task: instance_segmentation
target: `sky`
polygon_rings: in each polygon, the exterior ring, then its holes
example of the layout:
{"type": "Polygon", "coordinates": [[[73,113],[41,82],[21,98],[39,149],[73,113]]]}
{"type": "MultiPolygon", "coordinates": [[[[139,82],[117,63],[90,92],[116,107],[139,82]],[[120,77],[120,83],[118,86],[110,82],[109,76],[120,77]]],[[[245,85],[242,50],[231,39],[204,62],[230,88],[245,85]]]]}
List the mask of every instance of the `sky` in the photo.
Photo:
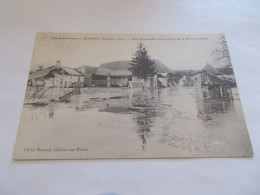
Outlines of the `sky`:
{"type": "Polygon", "coordinates": [[[173,70],[187,70],[192,69],[199,70],[208,64],[214,65],[212,54],[212,51],[219,47],[219,37],[223,34],[204,34],[168,35],[161,35],[115,34],[76,34],[54,33],[38,33],[36,37],[31,65],[31,70],[36,70],[39,66],[48,67],[56,64],[57,59],[61,61],[61,66],[76,68],[84,65],[97,67],[104,63],[123,60],[131,60],[138,45],[141,41],[147,49],[152,59],[157,59],[173,70]]]}

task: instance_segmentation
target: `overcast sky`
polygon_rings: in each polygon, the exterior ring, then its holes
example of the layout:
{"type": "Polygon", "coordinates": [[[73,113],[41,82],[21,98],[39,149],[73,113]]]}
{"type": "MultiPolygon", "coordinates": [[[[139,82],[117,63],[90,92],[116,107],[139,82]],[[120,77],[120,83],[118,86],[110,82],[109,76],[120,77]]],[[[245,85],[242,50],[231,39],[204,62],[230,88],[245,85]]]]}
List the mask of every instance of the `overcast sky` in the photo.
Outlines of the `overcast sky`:
{"type": "Polygon", "coordinates": [[[219,38],[222,34],[182,35],[133,35],[97,34],[54,34],[38,34],[35,43],[31,67],[32,71],[36,69],[41,65],[47,67],[56,64],[57,59],[61,61],[61,65],[64,66],[75,68],[85,65],[98,67],[100,64],[114,61],[129,60],[132,58],[137,46],[141,39],[145,47],[146,47],[151,58],[159,60],[170,68],[174,70],[202,69],[208,63],[214,65],[212,61],[212,51],[218,47],[219,38]]]}

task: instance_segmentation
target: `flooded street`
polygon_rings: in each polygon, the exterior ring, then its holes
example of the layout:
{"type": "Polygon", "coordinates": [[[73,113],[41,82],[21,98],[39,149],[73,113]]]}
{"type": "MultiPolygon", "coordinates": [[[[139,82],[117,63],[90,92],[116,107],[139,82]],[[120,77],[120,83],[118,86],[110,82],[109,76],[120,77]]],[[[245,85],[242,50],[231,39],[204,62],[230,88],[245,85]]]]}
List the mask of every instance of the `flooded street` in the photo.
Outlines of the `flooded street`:
{"type": "MultiPolygon", "coordinates": [[[[71,97],[71,102],[67,103],[61,103],[53,102],[46,106],[41,107],[25,106],[25,114],[20,127],[27,130],[27,140],[31,136],[37,137],[39,147],[44,146],[47,142],[51,147],[62,148],[66,139],[66,145],[71,145],[71,147],[87,147],[86,157],[95,158],[102,156],[104,158],[113,156],[115,158],[149,158],[154,157],[154,153],[159,154],[155,157],[181,157],[196,156],[200,157],[213,156],[227,156],[232,154],[235,158],[237,150],[237,155],[246,154],[246,147],[248,140],[243,137],[248,136],[245,125],[239,98],[236,94],[236,89],[233,89],[234,93],[234,102],[228,102],[200,103],[197,102],[194,87],[175,87],[173,88],[164,88],[152,92],[148,91],[144,92],[140,91],[131,98],[126,97],[128,93],[127,88],[96,88],[82,89],[81,94],[71,97]],[[202,106],[205,113],[198,113],[202,106]],[[59,140],[55,142],[52,140],[59,140]]],[[[63,155],[61,151],[58,155],[63,155]]]]}

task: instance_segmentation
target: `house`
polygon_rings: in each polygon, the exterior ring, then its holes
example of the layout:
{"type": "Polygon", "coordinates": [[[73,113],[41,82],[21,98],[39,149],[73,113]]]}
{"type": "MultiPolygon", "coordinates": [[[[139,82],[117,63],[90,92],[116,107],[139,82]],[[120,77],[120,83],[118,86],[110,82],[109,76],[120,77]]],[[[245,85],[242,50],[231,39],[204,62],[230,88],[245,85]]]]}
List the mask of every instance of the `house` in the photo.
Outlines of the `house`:
{"type": "Polygon", "coordinates": [[[131,77],[132,73],[130,71],[126,70],[115,70],[103,68],[98,68],[94,74],[93,72],[93,77],[92,84],[93,84],[97,87],[119,87],[126,86],[128,85],[128,81],[131,77]]]}
{"type": "Polygon", "coordinates": [[[42,86],[67,88],[72,87],[83,87],[84,77],[84,75],[75,69],[67,67],[60,66],[60,61],[57,61],[55,65],[45,68],[40,67],[39,69],[33,72],[29,75],[28,84],[28,86],[37,87],[42,86]]]}
{"type": "Polygon", "coordinates": [[[71,68],[67,67],[60,67],[60,72],[55,72],[54,81],[54,86],[57,87],[65,88],[78,87],[83,87],[84,81],[84,75],[76,70],[76,69],[71,68]]]}
{"type": "Polygon", "coordinates": [[[166,73],[157,73],[157,77],[158,87],[160,88],[164,87],[168,87],[168,83],[167,78],[168,74],[166,73]]]}
{"type": "Polygon", "coordinates": [[[89,87],[92,85],[93,75],[93,74],[97,71],[98,67],[88,66],[83,65],[85,66],[80,67],[76,69],[78,71],[84,75],[84,86],[89,87]]]}
{"type": "Polygon", "coordinates": [[[198,74],[194,75],[194,79],[195,83],[194,83],[196,91],[196,94],[199,99],[206,100],[221,100],[232,101],[233,97],[231,89],[232,83],[232,79],[229,78],[224,75],[223,75],[217,70],[211,66],[212,65],[207,64],[202,71],[201,70],[198,74]]]}
{"type": "Polygon", "coordinates": [[[172,86],[176,85],[173,82],[173,80],[171,74],[173,71],[159,60],[157,59],[155,59],[154,62],[156,66],[157,72],[157,87],[162,88],[172,86]]]}
{"type": "Polygon", "coordinates": [[[190,77],[186,76],[183,76],[179,81],[180,86],[194,86],[194,80],[190,77]]]}
{"type": "MultiPolygon", "coordinates": [[[[145,86],[149,87],[147,88],[156,87],[166,87],[170,86],[169,82],[170,76],[169,78],[169,73],[173,71],[165,65],[160,61],[156,59],[154,59],[154,62],[157,70],[157,74],[156,77],[149,77],[145,83],[145,86]]],[[[108,69],[113,71],[117,71],[122,73],[126,75],[131,78],[132,77],[132,73],[129,71],[130,65],[131,60],[127,60],[123,61],[117,61],[101,64],[99,69],[97,70],[98,74],[101,69],[108,69]]],[[[127,85],[126,84],[124,80],[123,84],[124,82],[123,86],[127,85]]],[[[115,84],[118,86],[121,86],[117,84],[115,84]]],[[[121,84],[122,86],[122,82],[120,82],[121,84]]],[[[98,79],[100,78],[95,77],[98,79]]],[[[113,80],[112,78],[111,82],[113,80]]]]}
{"type": "Polygon", "coordinates": [[[34,87],[47,85],[50,86],[54,86],[54,74],[57,70],[55,66],[53,66],[46,68],[42,69],[42,66],[40,66],[38,70],[35,71],[30,73],[29,75],[28,82],[28,86],[32,86],[34,87]]]}

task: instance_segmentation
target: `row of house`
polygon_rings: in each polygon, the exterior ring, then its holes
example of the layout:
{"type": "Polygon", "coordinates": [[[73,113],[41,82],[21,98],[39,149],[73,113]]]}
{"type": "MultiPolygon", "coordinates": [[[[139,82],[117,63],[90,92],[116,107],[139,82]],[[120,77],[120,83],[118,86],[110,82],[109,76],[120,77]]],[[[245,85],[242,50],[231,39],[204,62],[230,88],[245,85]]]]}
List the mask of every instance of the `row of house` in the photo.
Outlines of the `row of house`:
{"type": "MultiPolygon", "coordinates": [[[[40,68],[29,75],[28,84],[30,86],[52,86],[62,88],[89,87],[93,86],[96,87],[121,87],[129,85],[129,80],[138,83],[138,81],[132,79],[132,73],[128,70],[130,61],[120,61],[103,64],[100,67],[84,66],[77,68],[72,68],[61,66],[61,62],[57,60],[56,64],[47,68],[40,68]]],[[[209,99],[214,98],[229,99],[233,99],[231,87],[235,85],[234,74],[224,74],[208,64],[202,70],[195,73],[191,76],[184,76],[178,81],[181,86],[195,86],[197,94],[200,98],[209,99]]],[[[153,78],[149,78],[145,85],[147,88],[168,87],[176,84],[175,77],[179,78],[180,75],[175,75],[173,71],[163,64],[158,60],[155,60],[155,62],[158,72],[153,78]]]]}
{"type": "Polygon", "coordinates": [[[126,86],[129,78],[131,76],[131,72],[127,71],[118,71],[101,68],[88,66],[83,66],[75,69],[73,68],[65,67],[60,65],[60,61],[57,61],[56,64],[47,68],[40,68],[29,75],[28,84],[30,86],[51,86],[64,88],[79,87],[86,87],[93,86],[104,87],[109,86],[107,87],[114,86],[126,86]]]}
{"type": "MultiPolygon", "coordinates": [[[[30,73],[28,81],[28,85],[36,87],[39,86],[51,86],[63,88],[82,87],[119,87],[128,86],[130,80],[132,80],[132,73],[128,70],[129,66],[129,61],[120,61],[103,64],[100,67],[84,66],[77,68],[72,68],[61,66],[61,62],[57,61],[55,65],[45,68],[39,67],[39,69],[30,73]]],[[[171,70],[167,67],[157,60],[157,66],[158,72],[155,78],[150,78],[154,81],[152,85],[150,81],[151,87],[157,86],[162,87],[168,87],[168,74],[171,70]]]]}

